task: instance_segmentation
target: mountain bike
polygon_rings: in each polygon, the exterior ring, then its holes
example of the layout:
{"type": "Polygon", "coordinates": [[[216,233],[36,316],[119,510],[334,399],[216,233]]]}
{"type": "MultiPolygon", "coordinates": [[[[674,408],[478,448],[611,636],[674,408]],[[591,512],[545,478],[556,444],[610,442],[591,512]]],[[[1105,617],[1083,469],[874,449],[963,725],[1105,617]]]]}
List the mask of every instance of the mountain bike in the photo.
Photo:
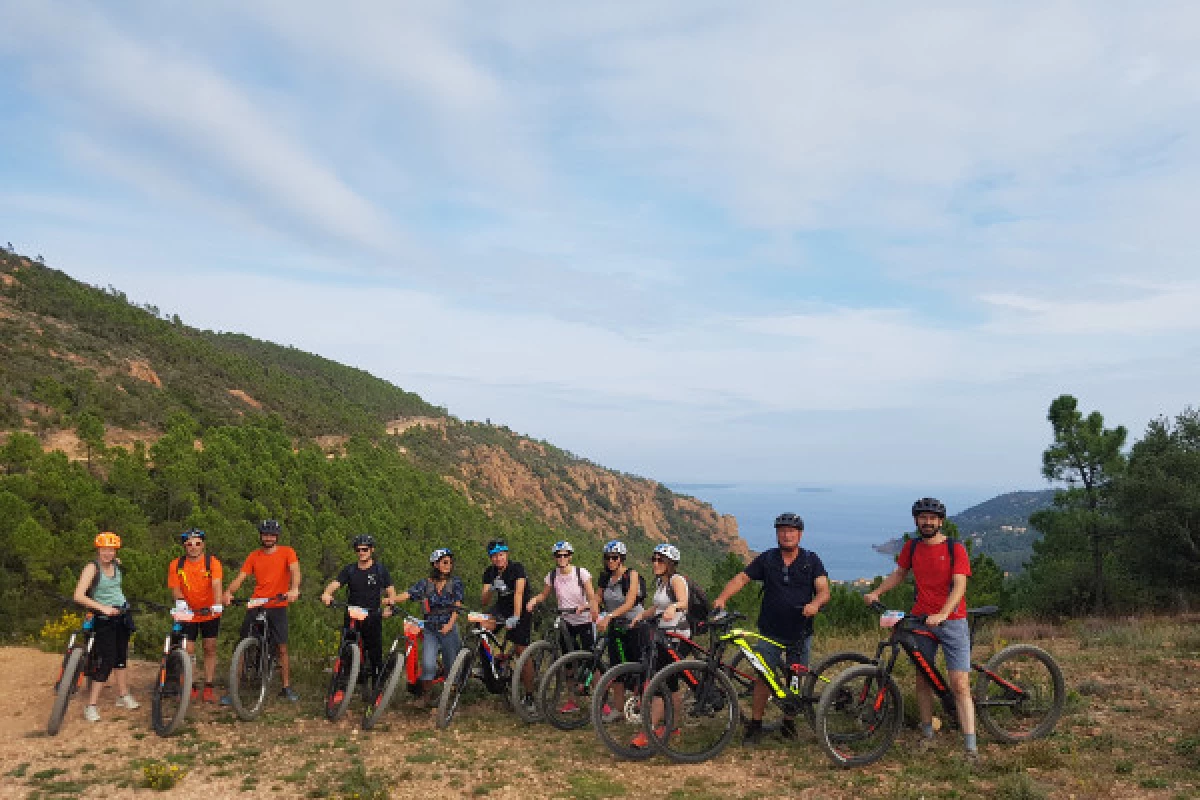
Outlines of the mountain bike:
{"type": "MultiPolygon", "coordinates": [[[[421,670],[418,647],[422,646],[425,621],[411,616],[406,616],[404,621],[403,636],[394,639],[386,656],[370,700],[364,712],[363,729],[368,730],[374,727],[390,703],[402,679],[406,679],[411,692],[419,689],[418,681],[421,670]],[[401,651],[401,640],[404,644],[401,651]]],[[[445,672],[440,663],[438,674],[430,683],[434,685],[444,683],[445,672]]]]}
{"type": "MultiPolygon", "coordinates": [[[[624,633],[626,629],[617,620],[613,620],[605,631],[598,634],[591,649],[567,652],[556,659],[544,672],[538,685],[536,697],[542,718],[559,730],[573,730],[586,726],[590,720],[591,694],[594,686],[608,669],[608,648],[610,637],[624,633]]],[[[622,647],[621,662],[625,658],[622,647]]],[[[611,707],[604,713],[611,713],[611,707]]]]}
{"type": "Polygon", "coordinates": [[[737,621],[746,618],[741,612],[719,611],[709,616],[707,623],[714,643],[710,650],[697,653],[701,657],[685,659],[666,666],[655,674],[646,687],[642,701],[643,705],[656,699],[663,703],[664,718],[657,732],[645,715],[641,721],[647,738],[655,749],[677,762],[696,763],[715,757],[729,744],[736,731],[740,716],[739,693],[724,657],[731,646],[740,657],[733,662],[747,664],[769,689],[768,698],[789,719],[802,714],[813,725],[816,705],[836,674],[847,667],[870,663],[868,656],[849,651],[835,653],[823,659],[812,670],[791,656],[785,645],[757,632],[732,627],[737,621]],[[769,666],[757,649],[764,645],[780,649],[784,655],[779,666],[769,666]],[[672,684],[683,692],[681,702],[670,702],[672,684]]]}
{"type": "Polygon", "coordinates": [[[171,629],[165,638],[162,657],[151,697],[151,720],[153,729],[159,736],[166,737],[174,733],[185,718],[190,703],[193,677],[193,660],[187,649],[187,638],[183,627],[197,615],[205,616],[212,613],[211,609],[174,608],[169,610],[173,621],[171,629]]]}
{"type": "MultiPolygon", "coordinates": [[[[343,625],[337,652],[331,670],[331,675],[324,702],[325,716],[331,721],[335,721],[343,715],[349,705],[359,678],[363,657],[363,645],[360,625],[372,615],[390,616],[390,605],[377,609],[369,609],[343,603],[332,603],[328,607],[345,609],[350,623],[343,625]]],[[[376,696],[377,679],[363,690],[369,707],[376,696]]]]}
{"type": "MultiPolygon", "coordinates": [[[[926,616],[890,612],[876,602],[871,608],[882,615],[881,626],[892,629],[889,636],[878,644],[873,662],[844,671],[825,692],[816,710],[816,737],[831,760],[842,767],[869,765],[887,753],[903,720],[902,695],[891,673],[902,650],[919,673],[926,679],[941,702],[950,724],[958,725],[954,696],[941,672],[918,649],[918,637],[935,637],[925,623],[926,616]]],[[[971,662],[976,678],[972,693],[977,718],[985,730],[1002,741],[1011,743],[1044,737],[1053,730],[1065,704],[1065,688],[1061,669],[1051,655],[1041,648],[1025,644],[1012,644],[998,651],[983,665],[971,662]]],[[[973,646],[976,622],[999,612],[996,606],[967,610],[973,646]]]]}
{"type": "Polygon", "coordinates": [[[279,594],[272,598],[251,598],[245,601],[248,613],[254,614],[248,633],[236,646],[231,660],[229,676],[229,694],[234,710],[240,719],[250,721],[256,718],[264,707],[268,689],[277,661],[274,637],[266,615],[265,603],[286,599],[286,594],[279,594]]]}
{"type": "Polygon", "coordinates": [[[80,629],[70,635],[61,661],[59,675],[54,685],[55,697],[47,727],[47,733],[53,736],[59,732],[72,696],[90,684],[90,679],[85,678],[92,670],[93,649],[95,634],[94,628],[96,617],[104,617],[88,611],[84,616],[80,629]]]}
{"type": "MultiPolygon", "coordinates": [[[[672,663],[682,661],[678,650],[708,654],[713,648],[714,641],[710,631],[710,648],[705,648],[695,641],[674,631],[666,631],[657,626],[658,614],[634,627],[643,632],[638,660],[615,665],[601,676],[591,694],[591,720],[599,740],[618,757],[635,761],[648,758],[654,753],[653,747],[636,745],[630,735],[641,732],[644,713],[644,691],[651,679],[663,665],[658,663],[657,648],[658,643],[671,643],[669,651],[672,663]]],[[[749,690],[753,682],[753,674],[727,665],[725,673],[734,687],[734,694],[749,690]]]]}
{"type": "Polygon", "coordinates": [[[587,607],[578,608],[558,609],[543,638],[529,645],[518,658],[514,667],[510,688],[510,703],[519,718],[528,723],[534,723],[540,721],[542,717],[540,705],[536,702],[530,704],[525,702],[526,692],[522,677],[528,664],[531,671],[532,685],[538,687],[547,667],[572,649],[570,638],[564,619],[564,615],[587,612],[587,607]]]}
{"type": "Polygon", "coordinates": [[[514,672],[512,655],[513,644],[506,638],[502,642],[494,633],[498,620],[490,614],[479,612],[468,612],[467,617],[473,641],[465,644],[456,657],[447,674],[436,712],[435,722],[438,729],[444,729],[451,724],[464,691],[471,677],[476,674],[490,693],[507,695],[514,672]]]}

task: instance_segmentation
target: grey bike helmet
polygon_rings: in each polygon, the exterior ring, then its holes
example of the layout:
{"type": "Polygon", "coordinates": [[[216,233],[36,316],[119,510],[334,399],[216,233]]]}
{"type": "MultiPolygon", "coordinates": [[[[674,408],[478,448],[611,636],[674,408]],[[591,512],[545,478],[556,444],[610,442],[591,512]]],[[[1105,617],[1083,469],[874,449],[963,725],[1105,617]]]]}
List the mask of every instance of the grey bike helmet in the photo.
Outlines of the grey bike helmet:
{"type": "Polygon", "coordinates": [[[784,527],[793,527],[803,531],[804,525],[803,519],[797,514],[790,512],[781,513],[775,520],[774,525],[775,528],[784,527]]]}

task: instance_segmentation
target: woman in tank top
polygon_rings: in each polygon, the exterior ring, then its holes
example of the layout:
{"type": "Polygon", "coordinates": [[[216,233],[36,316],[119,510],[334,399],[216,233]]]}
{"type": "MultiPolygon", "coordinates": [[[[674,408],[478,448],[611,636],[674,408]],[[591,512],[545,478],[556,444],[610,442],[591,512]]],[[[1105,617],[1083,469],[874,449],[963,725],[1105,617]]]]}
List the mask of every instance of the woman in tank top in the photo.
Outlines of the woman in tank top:
{"type": "MultiPolygon", "coordinates": [[[[638,654],[636,634],[632,629],[644,610],[641,595],[642,582],[637,572],[626,566],[627,546],[619,540],[611,540],[603,547],[604,571],[599,580],[601,591],[601,603],[604,613],[597,622],[597,627],[602,633],[612,627],[608,639],[609,666],[634,660],[638,654]]],[[[603,714],[605,722],[611,722],[624,714],[625,686],[619,683],[614,688],[614,702],[603,714]]]]}
{"type": "MultiPolygon", "coordinates": [[[[641,616],[644,621],[658,616],[658,627],[687,637],[691,635],[686,613],[688,606],[687,580],[676,571],[681,556],[678,548],[673,545],[664,543],[655,547],[652,558],[652,568],[655,578],[655,588],[652,607],[646,609],[641,616]]],[[[674,638],[656,643],[656,663],[661,667],[679,659],[674,638]]],[[[657,695],[652,701],[651,713],[653,725],[657,736],[665,735],[663,702],[657,695]]],[[[668,684],[676,711],[675,719],[682,719],[682,692],[677,678],[668,684]]],[[[631,741],[632,746],[642,748],[650,746],[645,732],[639,732],[631,741]]]]}
{"type": "Polygon", "coordinates": [[[118,695],[115,705],[120,708],[135,709],[140,705],[130,694],[126,672],[128,644],[132,628],[126,601],[122,588],[122,574],[116,554],[121,545],[120,537],[110,532],[102,532],[95,537],[96,558],[83,568],[74,593],[74,602],[95,614],[92,670],[88,676],[92,680],[84,713],[85,720],[96,723],[100,718],[97,706],[100,690],[107,683],[110,673],[114,677],[118,695]]]}

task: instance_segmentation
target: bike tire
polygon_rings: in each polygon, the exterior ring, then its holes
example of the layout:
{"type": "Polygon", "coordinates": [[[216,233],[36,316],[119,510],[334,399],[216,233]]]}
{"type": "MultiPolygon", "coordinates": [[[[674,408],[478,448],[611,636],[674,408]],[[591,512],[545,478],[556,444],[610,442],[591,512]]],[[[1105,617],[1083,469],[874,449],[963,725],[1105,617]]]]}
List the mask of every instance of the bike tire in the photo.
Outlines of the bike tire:
{"type": "Polygon", "coordinates": [[[843,671],[823,693],[816,709],[816,738],[832,762],[839,767],[865,766],[883,757],[891,746],[903,721],[903,699],[899,688],[892,677],[873,664],[855,666],[843,671]]]}
{"type": "Polygon", "coordinates": [[[1066,697],[1064,678],[1060,667],[1048,652],[1034,645],[1014,644],[1003,649],[990,658],[977,678],[974,694],[977,715],[983,728],[994,737],[1006,743],[1016,743],[1044,737],[1052,731],[1063,711],[1066,697]]]}
{"type": "Polygon", "coordinates": [[[392,652],[387,660],[378,682],[378,687],[364,713],[362,725],[363,730],[370,730],[376,725],[389,705],[403,677],[404,669],[404,663],[398,654],[392,652]]]}
{"type": "Polygon", "coordinates": [[[568,652],[558,658],[544,673],[538,687],[537,698],[543,719],[557,729],[567,731],[583,728],[591,722],[590,712],[592,691],[604,671],[591,650],[568,652]],[[567,702],[573,703],[577,708],[567,711],[567,702]],[[574,690],[581,686],[585,689],[582,693],[574,690]]]}
{"type": "Polygon", "coordinates": [[[873,663],[872,659],[866,655],[855,651],[841,651],[824,658],[804,676],[801,686],[801,692],[803,696],[803,712],[810,729],[815,730],[816,707],[823,692],[840,673],[853,666],[873,663]]]}
{"type": "Polygon", "coordinates": [[[527,648],[516,661],[511,678],[509,695],[510,705],[522,721],[532,724],[543,721],[539,703],[528,704],[524,703],[525,689],[521,678],[528,663],[532,665],[532,686],[536,691],[546,670],[559,656],[559,650],[552,642],[542,640],[534,643],[527,648]]]}
{"type": "Polygon", "coordinates": [[[617,757],[628,760],[646,760],[656,752],[648,742],[646,747],[634,747],[629,740],[629,735],[641,732],[641,711],[646,668],[639,662],[626,662],[612,667],[601,676],[592,697],[591,720],[598,739],[617,757]],[[613,706],[613,690],[618,683],[626,687],[626,698],[617,706],[613,706]],[[621,716],[608,722],[604,720],[604,706],[620,710],[621,716]]]}
{"type": "Polygon", "coordinates": [[[657,672],[647,686],[643,696],[643,704],[661,699],[664,705],[663,727],[666,733],[663,737],[656,736],[650,714],[642,714],[642,727],[649,741],[656,750],[678,763],[701,763],[717,756],[728,746],[737,731],[740,718],[737,689],[724,669],[699,659],[687,659],[672,664],[657,672]],[[672,679],[676,680],[682,694],[681,713],[675,710],[669,685],[672,679]]]}
{"type": "Polygon", "coordinates": [[[189,704],[193,678],[192,661],[188,653],[182,648],[173,648],[163,657],[151,698],[151,722],[155,733],[161,737],[170,736],[177,730],[186,716],[189,704]]]}
{"type": "Polygon", "coordinates": [[[271,673],[268,655],[264,650],[263,640],[256,637],[246,637],[240,641],[234,651],[230,666],[229,679],[229,693],[235,712],[239,718],[245,721],[251,721],[258,717],[264,707],[271,673]]]}
{"type": "Polygon", "coordinates": [[[343,642],[335,661],[325,699],[325,714],[328,720],[335,721],[345,713],[357,689],[357,680],[361,665],[361,650],[355,642],[343,642]],[[341,696],[337,696],[340,690],[341,696]]]}
{"type": "Polygon", "coordinates": [[[65,659],[61,675],[56,690],[55,697],[47,727],[47,733],[52,736],[57,734],[62,726],[71,697],[77,689],[85,655],[83,647],[77,646],[70,650],[65,659]]]}
{"type": "Polygon", "coordinates": [[[463,692],[470,679],[474,655],[473,651],[469,648],[463,648],[457,656],[443,685],[442,694],[437,705],[435,724],[438,729],[445,729],[450,725],[456,712],[463,692]]]}

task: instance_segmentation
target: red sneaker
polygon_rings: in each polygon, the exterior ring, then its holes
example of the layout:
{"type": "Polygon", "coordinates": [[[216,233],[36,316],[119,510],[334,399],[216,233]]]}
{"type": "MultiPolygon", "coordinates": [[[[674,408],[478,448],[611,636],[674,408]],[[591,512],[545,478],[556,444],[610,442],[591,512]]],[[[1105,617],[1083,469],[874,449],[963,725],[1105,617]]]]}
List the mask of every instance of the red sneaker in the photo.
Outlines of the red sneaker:
{"type": "Polygon", "coordinates": [[[344,698],[345,694],[342,690],[339,690],[334,693],[331,703],[331,705],[336,707],[341,703],[344,698]]]}
{"type": "Polygon", "coordinates": [[[216,700],[213,688],[212,686],[205,686],[203,690],[202,697],[203,702],[208,703],[214,703],[216,700]]]}
{"type": "Polygon", "coordinates": [[[197,700],[199,696],[199,690],[193,686],[191,690],[191,699],[193,702],[197,700]]]}
{"type": "Polygon", "coordinates": [[[569,700],[559,708],[559,713],[565,714],[574,712],[579,710],[579,707],[573,700],[569,700]]]}

